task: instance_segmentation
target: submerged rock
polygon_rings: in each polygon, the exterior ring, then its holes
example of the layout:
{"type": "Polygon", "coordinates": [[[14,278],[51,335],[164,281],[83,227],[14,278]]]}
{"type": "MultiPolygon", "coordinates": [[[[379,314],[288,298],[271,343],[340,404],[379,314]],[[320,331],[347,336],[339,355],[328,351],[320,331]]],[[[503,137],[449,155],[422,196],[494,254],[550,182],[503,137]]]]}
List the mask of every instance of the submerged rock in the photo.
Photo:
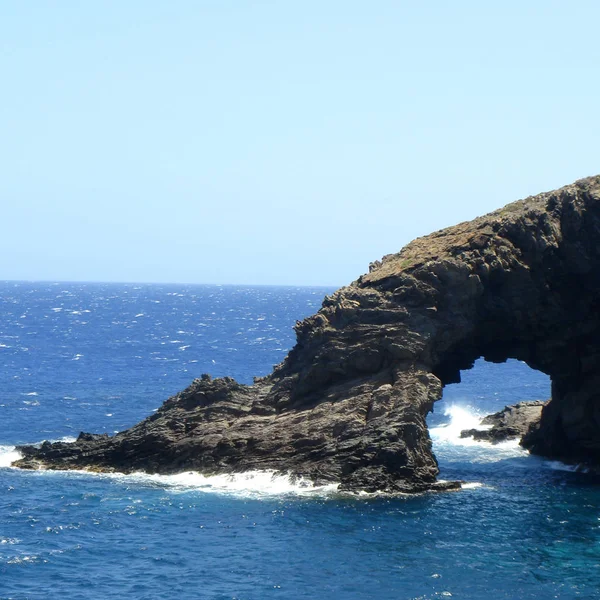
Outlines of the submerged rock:
{"type": "Polygon", "coordinates": [[[340,481],[342,489],[352,490],[413,492],[436,488],[437,467],[425,419],[446,384],[460,381],[460,370],[470,368],[478,357],[498,363],[514,357],[552,377],[552,400],[543,408],[540,424],[526,435],[524,443],[534,452],[554,457],[600,462],[600,202],[600,177],[591,177],[558,190],[513,203],[487,215],[417,239],[398,252],[371,264],[370,272],[325,299],[318,313],[296,324],[297,344],[271,374],[246,387],[230,379],[202,378],[168,401],[153,415],[128,430],[109,438],[84,435],[72,444],[59,443],[20,448],[24,458],[14,464],[21,467],[72,468],[169,473],[191,469],[212,474],[269,468],[318,481],[340,481]]]}
{"type": "Polygon", "coordinates": [[[481,426],[490,427],[485,429],[470,429],[461,431],[460,438],[466,438],[471,437],[478,441],[487,441],[493,443],[497,443],[512,439],[521,438],[529,429],[533,424],[537,425],[541,417],[542,409],[548,403],[543,401],[530,401],[508,406],[500,411],[483,418],[480,423],[481,426]]]}

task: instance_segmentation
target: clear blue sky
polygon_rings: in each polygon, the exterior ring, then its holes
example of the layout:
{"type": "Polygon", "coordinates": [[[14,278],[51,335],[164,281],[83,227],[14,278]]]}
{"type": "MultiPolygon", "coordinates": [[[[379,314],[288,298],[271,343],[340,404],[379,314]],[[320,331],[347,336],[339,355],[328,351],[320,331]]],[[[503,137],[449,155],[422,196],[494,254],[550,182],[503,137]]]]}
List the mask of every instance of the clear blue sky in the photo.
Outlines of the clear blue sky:
{"type": "Polygon", "coordinates": [[[367,270],[369,262],[398,249],[414,237],[480,215],[513,200],[600,172],[600,4],[596,1],[380,1],[112,0],[3,1],[0,5],[0,148],[2,217],[0,279],[343,285],[367,270]]]}

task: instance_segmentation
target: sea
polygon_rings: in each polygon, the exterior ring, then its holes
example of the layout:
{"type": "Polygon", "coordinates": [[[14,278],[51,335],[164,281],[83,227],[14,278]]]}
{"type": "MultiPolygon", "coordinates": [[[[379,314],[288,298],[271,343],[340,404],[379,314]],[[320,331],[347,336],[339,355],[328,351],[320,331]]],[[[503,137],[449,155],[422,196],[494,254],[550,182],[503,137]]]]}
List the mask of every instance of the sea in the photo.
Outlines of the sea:
{"type": "Polygon", "coordinates": [[[156,410],[162,402],[205,372],[251,384],[252,377],[268,374],[294,344],[293,324],[318,309],[329,288],[2,282],[0,292],[0,599],[127,599],[312,600],[555,599],[600,598],[600,484],[594,476],[563,464],[531,456],[512,441],[495,446],[460,438],[460,430],[479,424],[480,417],[522,400],[547,399],[551,393],[548,377],[515,360],[498,365],[478,361],[473,369],[462,373],[463,383],[447,386],[428,421],[443,480],[464,480],[461,491],[397,497],[340,493],[335,484],[319,487],[268,472],[208,477],[192,472],[170,476],[89,474],[84,472],[25,471],[10,467],[18,444],[74,439],[80,431],[112,434],[129,427],[156,410]]]}

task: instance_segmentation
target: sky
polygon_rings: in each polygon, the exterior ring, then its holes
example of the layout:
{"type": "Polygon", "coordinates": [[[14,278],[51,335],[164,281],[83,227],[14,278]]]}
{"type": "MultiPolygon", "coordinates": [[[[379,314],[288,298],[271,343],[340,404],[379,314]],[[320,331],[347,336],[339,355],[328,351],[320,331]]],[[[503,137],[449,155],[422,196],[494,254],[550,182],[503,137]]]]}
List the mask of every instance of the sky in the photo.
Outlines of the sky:
{"type": "Polygon", "coordinates": [[[516,199],[565,185],[579,178],[600,173],[600,46],[597,33],[600,5],[597,1],[401,1],[104,0],[0,2],[0,203],[0,279],[343,286],[367,271],[370,262],[399,249],[417,236],[484,214],[516,199]]]}

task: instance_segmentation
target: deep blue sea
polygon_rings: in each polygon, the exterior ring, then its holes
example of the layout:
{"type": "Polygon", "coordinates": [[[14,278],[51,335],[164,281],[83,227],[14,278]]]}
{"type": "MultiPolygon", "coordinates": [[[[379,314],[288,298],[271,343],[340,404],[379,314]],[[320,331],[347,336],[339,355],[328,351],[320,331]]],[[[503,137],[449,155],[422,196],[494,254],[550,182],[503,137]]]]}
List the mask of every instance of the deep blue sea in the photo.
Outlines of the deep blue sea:
{"type": "Polygon", "coordinates": [[[266,375],[294,343],[293,323],[316,310],[329,289],[317,288],[45,283],[0,282],[0,599],[220,599],[224,600],[305,599],[347,600],[386,599],[541,599],[600,598],[600,484],[589,475],[574,472],[561,464],[532,457],[511,442],[496,447],[459,439],[459,429],[478,422],[478,417],[517,401],[549,398],[549,378],[514,360],[499,366],[479,361],[458,385],[448,386],[429,421],[443,479],[461,479],[469,482],[460,492],[396,498],[341,495],[332,487],[313,489],[290,484],[286,478],[257,473],[241,477],[206,477],[191,473],[171,477],[22,471],[8,467],[16,444],[74,438],[81,430],[113,433],[136,423],[201,374],[228,375],[248,384],[254,375],[266,375]]]}

